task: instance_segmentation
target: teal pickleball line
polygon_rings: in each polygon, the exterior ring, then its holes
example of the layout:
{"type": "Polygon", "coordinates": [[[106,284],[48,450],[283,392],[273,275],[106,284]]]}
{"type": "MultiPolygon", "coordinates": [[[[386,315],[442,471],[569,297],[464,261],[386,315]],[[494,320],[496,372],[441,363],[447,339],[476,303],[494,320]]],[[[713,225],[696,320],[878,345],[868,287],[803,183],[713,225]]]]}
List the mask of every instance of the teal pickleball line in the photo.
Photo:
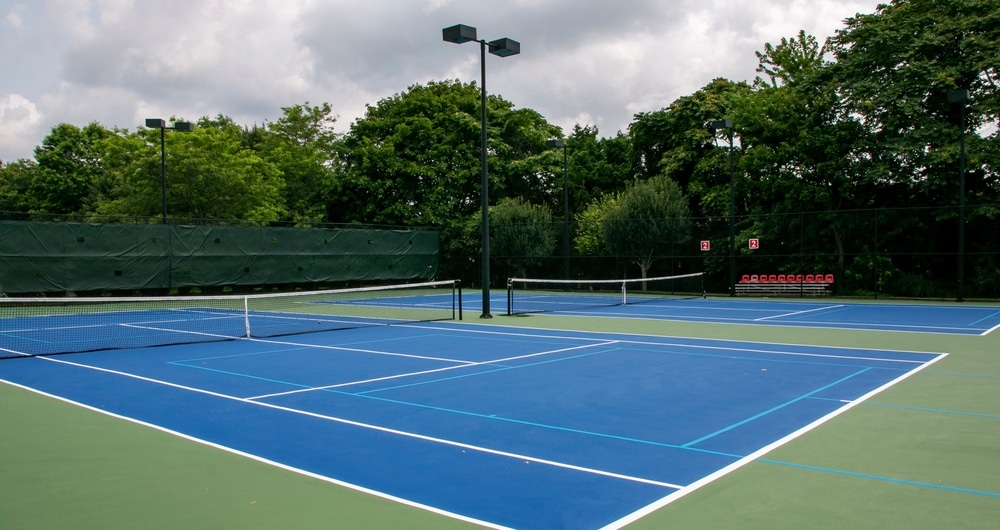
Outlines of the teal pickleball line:
{"type": "Polygon", "coordinates": [[[835,386],[841,383],[871,370],[871,368],[865,368],[822,387],[772,408],[716,431],[682,445],[686,448],[717,436],[751,422],[764,416],[810,397],[818,393],[835,386]]]}
{"type": "Polygon", "coordinates": [[[743,455],[733,454],[710,450],[682,446],[654,441],[570,428],[491,415],[404,401],[357,393],[350,393],[337,390],[328,389],[323,391],[354,397],[407,406],[484,419],[504,422],[584,435],[667,448],[684,450],[738,459],[743,458],[743,455]]]}
{"type": "Polygon", "coordinates": [[[1000,498],[1000,493],[937,484],[914,481],[848,471],[794,463],[765,459],[758,459],[757,462],[822,472],[893,483],[898,484],[936,489],[954,492],[971,494],[991,497],[1000,498]]]}

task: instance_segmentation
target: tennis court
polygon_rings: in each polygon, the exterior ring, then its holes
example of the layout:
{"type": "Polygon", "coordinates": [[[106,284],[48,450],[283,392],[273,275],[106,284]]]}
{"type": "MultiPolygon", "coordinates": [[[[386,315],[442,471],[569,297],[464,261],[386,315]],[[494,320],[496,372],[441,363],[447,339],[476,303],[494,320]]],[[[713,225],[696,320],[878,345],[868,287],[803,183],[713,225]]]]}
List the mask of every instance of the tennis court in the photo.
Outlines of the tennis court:
{"type": "Polygon", "coordinates": [[[1000,309],[988,306],[916,305],[828,302],[759,301],[714,299],[653,304],[638,304],[619,307],[578,309],[571,312],[580,315],[602,317],[619,317],[769,326],[786,326],[927,333],[985,335],[1000,328],[1000,309]]]}
{"type": "Polygon", "coordinates": [[[704,298],[700,285],[700,273],[658,279],[584,283],[554,280],[516,280],[525,283],[522,290],[508,288],[506,304],[508,314],[552,313],[599,317],[619,317],[732,324],[809,327],[839,329],[985,335],[1000,328],[1000,308],[994,305],[923,303],[849,302],[811,297],[776,299],[704,298]],[[594,285],[608,285],[603,292],[595,290],[594,285]],[[540,283],[544,288],[538,288],[532,282],[540,283]]]}
{"type": "MultiPolygon", "coordinates": [[[[831,475],[837,468],[774,456],[801,446],[798,440],[848,416],[949,362],[955,354],[940,347],[940,340],[982,341],[997,313],[958,312],[931,306],[859,305],[857,311],[879,309],[881,317],[850,315],[848,322],[893,318],[892,327],[913,317],[900,307],[944,314],[918,333],[883,333],[887,337],[931,335],[926,348],[898,348],[906,341],[886,340],[887,346],[849,345],[840,339],[807,340],[819,317],[850,313],[797,302],[705,300],[676,300],[599,309],[581,319],[576,314],[494,318],[488,325],[473,319],[453,322],[437,313],[421,322],[392,317],[392,326],[373,325],[370,314],[339,330],[300,334],[299,323],[342,319],[359,308],[397,311],[402,304],[454,311],[451,294],[398,295],[376,300],[296,301],[289,313],[205,310],[204,305],[137,311],[109,325],[156,337],[167,331],[200,339],[196,343],[103,349],[84,353],[0,360],[0,380],[249,458],[333,487],[343,487],[455,521],[496,528],[608,528],[661,523],[680,501],[764,466],[831,475]],[[258,335],[245,331],[248,320],[293,320],[293,327],[258,335]],[[693,322],[730,332],[669,334],[650,326],[685,326],[693,322]],[[723,326],[706,316],[728,311],[743,313],[725,323],[768,322],[768,327],[723,326]],[[234,332],[217,333],[205,327],[205,314],[212,320],[237,321],[234,332]],[[940,331],[978,326],[979,332],[940,331]]],[[[1000,504],[1000,487],[977,479],[945,486],[917,478],[895,480],[909,487],[1000,504]]],[[[72,343],[77,331],[61,335],[43,331],[28,317],[3,334],[5,350],[43,343],[72,343]]],[[[961,416],[996,423],[996,402],[961,416]]],[[[80,323],[63,314],[52,320],[54,330],[79,329],[80,323]]],[[[891,474],[869,473],[871,482],[891,485],[891,474]]],[[[996,372],[975,378],[995,386],[996,372]]],[[[465,297],[467,312],[479,302],[474,295],[465,297]]],[[[938,408],[907,406],[906,411],[938,408]]]]}

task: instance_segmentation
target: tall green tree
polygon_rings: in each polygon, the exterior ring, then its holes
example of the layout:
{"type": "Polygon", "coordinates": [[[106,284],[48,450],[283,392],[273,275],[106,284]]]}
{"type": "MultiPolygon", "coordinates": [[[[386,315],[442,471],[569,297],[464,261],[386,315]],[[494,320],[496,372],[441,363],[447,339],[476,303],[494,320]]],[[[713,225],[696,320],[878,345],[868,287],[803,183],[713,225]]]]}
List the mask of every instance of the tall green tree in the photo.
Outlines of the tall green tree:
{"type": "Polygon", "coordinates": [[[557,224],[553,223],[553,217],[550,209],[543,205],[534,205],[522,198],[503,198],[494,206],[490,208],[490,246],[492,255],[503,261],[507,268],[507,272],[526,278],[529,272],[542,264],[553,255],[559,231],[557,224]]]}
{"type": "MultiPolygon", "coordinates": [[[[412,86],[405,92],[387,98],[368,108],[365,115],[353,124],[343,140],[346,167],[337,210],[338,220],[397,225],[439,225],[460,224],[480,208],[480,148],[479,91],[475,84],[445,81],[412,86]]],[[[549,199],[541,200],[538,190],[554,191],[554,186],[539,181],[553,178],[550,155],[544,153],[544,140],[559,135],[559,129],[548,124],[535,111],[514,109],[512,104],[495,95],[488,99],[490,196],[492,203],[504,197],[522,197],[536,204],[550,203],[549,199]]]]}
{"type": "Polygon", "coordinates": [[[577,240],[577,248],[583,253],[603,252],[628,261],[638,266],[642,278],[646,278],[653,265],[657,260],[669,257],[683,244],[690,239],[691,221],[688,200],[678,184],[663,174],[646,180],[635,181],[624,190],[612,196],[608,195],[592,203],[591,207],[578,217],[580,224],[577,240]]]}
{"type": "Polygon", "coordinates": [[[329,103],[313,106],[307,103],[282,108],[283,114],[281,118],[266,125],[266,133],[261,134],[255,148],[260,156],[279,170],[284,183],[283,196],[287,209],[286,220],[298,223],[327,221],[330,217],[329,205],[337,190],[337,174],[340,169],[340,158],[338,154],[338,135],[334,129],[336,121],[329,103]]]}
{"type": "MultiPolygon", "coordinates": [[[[1000,268],[991,249],[1000,196],[1000,133],[995,125],[1000,117],[1000,94],[997,86],[1000,63],[1000,4],[995,0],[958,0],[947,2],[927,0],[896,0],[879,6],[875,13],[851,17],[832,40],[836,62],[830,70],[830,78],[843,98],[846,112],[859,118],[876,150],[870,157],[880,178],[892,186],[895,204],[938,207],[933,216],[909,215],[895,223],[900,236],[889,242],[905,253],[921,247],[924,258],[910,266],[916,270],[908,282],[925,281],[925,277],[954,278],[954,260],[931,260],[932,255],[950,256],[956,253],[956,218],[958,214],[960,139],[964,133],[967,153],[966,200],[975,207],[967,209],[967,239],[974,258],[970,265],[981,285],[1000,285],[1000,268]],[[970,98],[965,107],[965,131],[961,131],[961,105],[949,101],[948,93],[960,89],[968,89],[970,98]],[[912,222],[904,231],[902,222],[912,222]]],[[[924,294],[942,294],[951,288],[946,286],[937,293],[925,290],[924,294]]]]}
{"type": "MultiPolygon", "coordinates": [[[[0,211],[7,215],[14,213],[26,213],[32,210],[28,191],[38,170],[37,164],[34,160],[26,159],[20,159],[13,162],[0,165],[0,211]]],[[[19,218],[24,216],[13,216],[19,218]]]]}
{"type": "MultiPolygon", "coordinates": [[[[635,176],[631,163],[631,141],[628,135],[619,132],[614,136],[602,138],[596,126],[575,125],[572,133],[566,141],[570,198],[570,209],[571,217],[585,209],[592,201],[606,193],[622,191],[635,176]]],[[[561,172],[562,153],[555,153],[559,156],[557,163],[561,172]]]]}
{"type": "MultiPolygon", "coordinates": [[[[215,221],[239,219],[267,222],[279,220],[285,215],[285,207],[281,192],[284,184],[277,168],[243,145],[243,130],[231,118],[221,115],[214,118],[205,117],[199,120],[194,131],[189,133],[169,132],[165,135],[167,208],[169,218],[215,221]]],[[[141,129],[132,133],[123,133],[108,141],[105,162],[113,175],[112,198],[101,205],[97,212],[103,215],[158,217],[161,211],[160,131],[155,129],[141,129]]]]}
{"type": "Polygon", "coordinates": [[[38,167],[27,193],[32,210],[37,212],[61,214],[80,213],[93,208],[96,200],[94,186],[103,176],[105,171],[101,157],[100,143],[113,133],[96,122],[81,128],[64,123],[55,126],[34,151],[38,167]]]}
{"type": "Polygon", "coordinates": [[[860,122],[846,110],[834,85],[826,74],[831,64],[825,59],[827,44],[822,45],[813,37],[800,32],[796,38],[782,39],[779,45],[765,44],[765,52],[758,52],[759,71],[768,77],[756,79],[754,90],[732,97],[732,118],[740,139],[737,187],[737,216],[751,215],[741,223],[741,240],[750,237],[764,238],[773,250],[769,259],[757,260],[756,266],[779,271],[796,272],[816,266],[830,267],[835,264],[816,256],[834,256],[837,267],[842,271],[850,249],[847,243],[869,227],[857,225],[858,217],[835,215],[833,211],[871,208],[888,195],[873,161],[878,156],[872,150],[869,136],[860,122]],[[808,217],[792,215],[799,212],[826,212],[808,217]],[[808,233],[809,241],[802,241],[808,233]]]}
{"type": "Polygon", "coordinates": [[[851,17],[833,39],[833,49],[836,59],[833,76],[850,112],[860,117],[883,150],[881,156],[893,181],[911,185],[912,193],[906,200],[935,204],[957,197],[954,177],[958,160],[958,114],[956,106],[948,101],[948,92],[958,89],[969,89],[971,98],[966,118],[969,153],[969,187],[972,194],[996,192],[996,153],[1000,147],[1000,138],[995,126],[986,138],[976,133],[987,123],[996,123],[1000,117],[1000,95],[997,84],[1000,74],[1000,6],[996,0],[895,0],[879,6],[876,13],[851,17]]]}
{"type": "Polygon", "coordinates": [[[655,175],[664,174],[679,184],[688,196],[701,198],[691,205],[695,216],[712,214],[713,206],[704,202],[713,202],[713,197],[719,189],[728,189],[728,173],[716,171],[713,165],[706,165],[706,156],[711,154],[715,149],[714,139],[707,126],[713,121],[725,118],[731,114],[732,100],[736,95],[749,92],[751,88],[747,83],[736,83],[723,79],[716,79],[693,94],[679,98],[667,107],[658,111],[637,114],[629,129],[633,151],[633,164],[640,178],[649,178],[655,175]]]}

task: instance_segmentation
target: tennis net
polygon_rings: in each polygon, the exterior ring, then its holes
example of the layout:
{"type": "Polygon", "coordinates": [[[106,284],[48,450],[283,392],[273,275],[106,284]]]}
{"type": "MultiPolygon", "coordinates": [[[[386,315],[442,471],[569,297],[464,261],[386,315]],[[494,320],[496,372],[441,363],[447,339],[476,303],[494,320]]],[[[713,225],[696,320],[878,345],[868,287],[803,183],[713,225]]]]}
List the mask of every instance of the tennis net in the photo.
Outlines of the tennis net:
{"type": "Polygon", "coordinates": [[[250,338],[259,338],[371,326],[379,326],[411,322],[461,319],[461,289],[459,281],[437,281],[411,284],[304,292],[217,296],[60,298],[0,298],[0,358],[61,354],[109,349],[135,348],[250,338]]]}
{"type": "Polygon", "coordinates": [[[703,273],[690,274],[638,279],[582,280],[508,278],[507,315],[528,313],[570,311],[591,308],[665,301],[679,299],[704,298],[703,273]]]}

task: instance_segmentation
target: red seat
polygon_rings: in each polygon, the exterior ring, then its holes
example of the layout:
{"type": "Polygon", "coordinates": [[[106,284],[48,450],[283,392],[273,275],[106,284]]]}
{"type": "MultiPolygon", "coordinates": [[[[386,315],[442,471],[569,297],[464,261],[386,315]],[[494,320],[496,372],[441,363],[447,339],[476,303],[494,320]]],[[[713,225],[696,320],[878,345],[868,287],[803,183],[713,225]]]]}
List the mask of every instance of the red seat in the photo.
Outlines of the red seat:
{"type": "Polygon", "coordinates": [[[747,283],[751,281],[750,279],[750,275],[744,274],[741,279],[740,282],[741,283],[747,283]]]}
{"type": "Polygon", "coordinates": [[[766,280],[770,283],[775,283],[779,280],[777,280],[777,275],[773,274],[772,274],[768,276],[768,280],[766,280]]]}
{"type": "Polygon", "coordinates": [[[779,274],[777,277],[777,282],[780,283],[785,283],[786,281],[786,275],[782,274],[779,274]]]}
{"type": "Polygon", "coordinates": [[[814,283],[815,281],[815,276],[812,274],[807,274],[804,281],[807,283],[814,283]]]}
{"type": "Polygon", "coordinates": [[[759,282],[759,276],[757,275],[751,275],[750,278],[750,282],[755,283],[755,282],[759,282]]]}
{"type": "Polygon", "coordinates": [[[803,274],[795,274],[794,277],[793,281],[797,283],[803,283],[805,278],[803,274]]]}
{"type": "Polygon", "coordinates": [[[834,275],[832,274],[826,274],[825,277],[825,282],[828,283],[834,283],[834,275]]]}

